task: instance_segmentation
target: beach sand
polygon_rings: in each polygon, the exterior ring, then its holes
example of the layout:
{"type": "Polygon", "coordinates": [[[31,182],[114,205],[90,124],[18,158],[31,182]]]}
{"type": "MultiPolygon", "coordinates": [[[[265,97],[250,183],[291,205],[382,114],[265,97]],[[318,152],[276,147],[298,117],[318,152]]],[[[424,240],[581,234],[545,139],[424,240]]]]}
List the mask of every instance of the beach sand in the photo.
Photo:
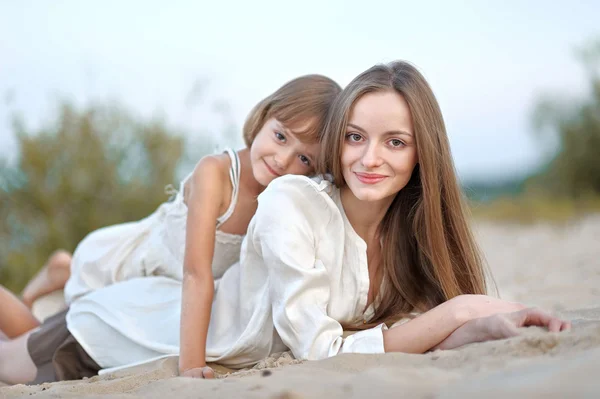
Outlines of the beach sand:
{"type": "Polygon", "coordinates": [[[561,225],[542,224],[527,226],[479,222],[476,226],[476,233],[492,270],[502,297],[546,309],[573,321],[573,331],[557,334],[534,328],[524,329],[521,336],[506,340],[474,344],[452,351],[437,351],[423,355],[396,354],[374,355],[343,355],[321,361],[299,363],[286,352],[265,360],[252,369],[234,372],[218,366],[219,380],[195,380],[176,377],[177,360],[172,358],[90,379],[32,386],[17,386],[0,388],[0,398],[32,397],[43,398],[95,397],[130,398],[199,398],[271,398],[288,399],[310,397],[331,399],[338,398],[389,397],[442,398],[469,397],[477,398],[536,397],[600,397],[600,214],[561,225]]]}

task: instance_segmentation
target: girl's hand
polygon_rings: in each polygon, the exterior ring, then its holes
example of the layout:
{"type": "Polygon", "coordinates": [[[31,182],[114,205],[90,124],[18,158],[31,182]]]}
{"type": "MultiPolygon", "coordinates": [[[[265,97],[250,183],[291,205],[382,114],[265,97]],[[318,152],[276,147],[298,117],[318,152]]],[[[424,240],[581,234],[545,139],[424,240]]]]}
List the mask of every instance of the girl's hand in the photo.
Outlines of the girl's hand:
{"type": "Polygon", "coordinates": [[[195,378],[207,379],[211,379],[215,378],[215,376],[214,372],[211,367],[207,366],[203,366],[205,367],[201,367],[189,369],[184,371],[180,373],[180,376],[184,377],[195,378]]]}
{"type": "Polygon", "coordinates": [[[453,349],[465,345],[469,343],[510,338],[520,334],[519,328],[533,326],[537,326],[546,328],[551,332],[569,331],[571,327],[571,323],[552,316],[549,314],[540,310],[532,308],[527,308],[522,310],[510,313],[500,313],[485,317],[472,320],[466,323],[455,331],[443,341],[432,349],[453,349]]]}

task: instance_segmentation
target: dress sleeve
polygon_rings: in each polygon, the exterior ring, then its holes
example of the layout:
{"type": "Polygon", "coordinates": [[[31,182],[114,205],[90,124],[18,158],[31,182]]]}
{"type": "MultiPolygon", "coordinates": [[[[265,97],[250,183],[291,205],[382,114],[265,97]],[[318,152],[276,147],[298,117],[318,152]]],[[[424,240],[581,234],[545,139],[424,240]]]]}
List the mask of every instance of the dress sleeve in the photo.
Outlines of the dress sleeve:
{"type": "Polygon", "coordinates": [[[315,183],[304,177],[277,178],[260,197],[252,235],[253,244],[260,249],[264,263],[268,270],[270,294],[274,325],[283,342],[293,353],[296,358],[312,360],[322,359],[342,353],[384,353],[383,334],[384,325],[358,332],[344,339],[342,325],[326,313],[330,299],[330,276],[325,265],[316,258],[319,235],[324,234],[337,208],[324,192],[320,191],[315,183]]]}

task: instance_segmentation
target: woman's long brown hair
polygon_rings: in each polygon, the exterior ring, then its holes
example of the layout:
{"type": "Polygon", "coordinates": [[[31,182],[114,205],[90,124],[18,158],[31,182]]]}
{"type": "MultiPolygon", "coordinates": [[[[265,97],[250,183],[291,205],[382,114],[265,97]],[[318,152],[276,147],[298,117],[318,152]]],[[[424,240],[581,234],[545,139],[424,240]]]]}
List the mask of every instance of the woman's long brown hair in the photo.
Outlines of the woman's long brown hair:
{"type": "Polygon", "coordinates": [[[321,173],[331,173],[336,185],[342,188],[345,184],[340,163],[346,128],[353,107],[357,100],[367,93],[382,91],[393,91],[401,95],[408,104],[413,121],[418,158],[418,162],[407,185],[397,194],[380,225],[379,232],[382,239],[383,285],[373,318],[369,324],[381,322],[392,322],[414,311],[425,311],[460,294],[486,294],[486,272],[480,252],[472,234],[468,220],[469,214],[456,175],[444,122],[438,103],[429,85],[417,69],[407,62],[397,61],[387,65],[376,65],[358,76],[342,91],[331,108],[323,139],[319,169],[321,173]]]}

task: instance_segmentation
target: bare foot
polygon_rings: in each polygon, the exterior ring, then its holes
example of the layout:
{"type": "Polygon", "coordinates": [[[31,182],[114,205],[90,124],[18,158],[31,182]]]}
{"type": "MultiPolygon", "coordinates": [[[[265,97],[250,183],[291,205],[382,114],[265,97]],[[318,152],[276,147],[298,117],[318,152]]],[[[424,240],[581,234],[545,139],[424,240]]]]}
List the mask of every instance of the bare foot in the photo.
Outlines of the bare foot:
{"type": "Polygon", "coordinates": [[[63,289],[70,275],[70,268],[72,256],[69,252],[62,250],[56,250],[49,258],[47,262],[42,268],[26,286],[22,294],[23,303],[31,309],[34,301],[40,297],[60,289],[63,289]]]}

